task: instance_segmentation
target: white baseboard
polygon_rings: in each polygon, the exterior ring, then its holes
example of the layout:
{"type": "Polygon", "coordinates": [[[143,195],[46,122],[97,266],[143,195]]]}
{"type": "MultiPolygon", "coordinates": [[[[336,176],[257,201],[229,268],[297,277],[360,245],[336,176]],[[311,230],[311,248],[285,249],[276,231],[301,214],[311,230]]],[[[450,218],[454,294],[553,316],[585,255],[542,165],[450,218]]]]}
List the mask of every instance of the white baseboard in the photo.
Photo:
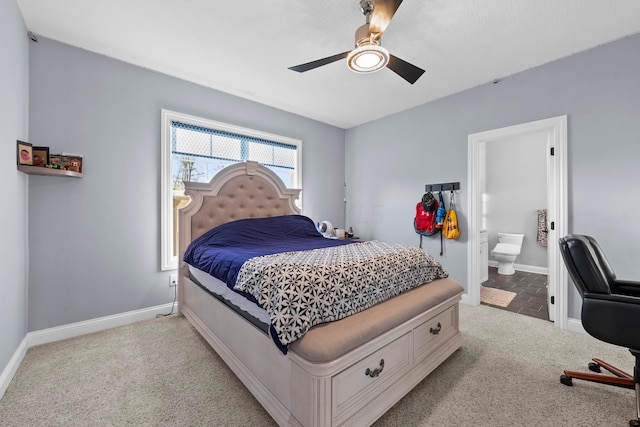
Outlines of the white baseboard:
{"type": "MultiPolygon", "coordinates": [[[[548,267],[533,266],[514,263],[514,269],[518,271],[530,272],[531,273],[548,275],[548,267]]],[[[498,267],[498,262],[494,260],[489,260],[487,264],[491,267],[498,267]]]]}
{"type": "Polygon", "coordinates": [[[587,333],[582,324],[580,319],[568,318],[567,326],[567,330],[584,334],[588,334],[587,333]]]}
{"type": "Polygon", "coordinates": [[[0,375],[0,399],[2,398],[21,363],[28,349],[28,340],[26,336],[25,336],[7,365],[4,369],[0,375]]]}
{"type": "Polygon", "coordinates": [[[469,298],[468,293],[463,293],[462,297],[461,295],[461,299],[460,303],[463,304],[468,305],[472,305],[469,298]]]}
{"type": "Polygon", "coordinates": [[[171,313],[174,303],[169,303],[162,305],[118,314],[60,326],[27,333],[16,351],[0,376],[0,399],[3,396],[25,355],[28,349],[34,346],[53,342],[130,324],[154,318],[159,314],[166,314],[171,313]]]}
{"type": "Polygon", "coordinates": [[[31,332],[27,334],[29,348],[36,345],[44,344],[96,332],[153,318],[158,314],[166,313],[170,312],[173,304],[169,303],[164,305],[107,316],[89,320],[31,332]]]}

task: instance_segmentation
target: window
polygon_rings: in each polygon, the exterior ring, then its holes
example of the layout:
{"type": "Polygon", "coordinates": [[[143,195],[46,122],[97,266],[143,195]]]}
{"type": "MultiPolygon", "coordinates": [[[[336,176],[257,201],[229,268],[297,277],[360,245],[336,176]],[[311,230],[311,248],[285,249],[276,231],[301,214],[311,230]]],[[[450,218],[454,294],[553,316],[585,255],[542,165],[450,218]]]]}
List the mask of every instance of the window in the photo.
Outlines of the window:
{"type": "Polygon", "coordinates": [[[301,188],[301,141],[285,137],[234,126],[166,110],[162,110],[162,136],[161,201],[162,205],[161,218],[161,270],[177,269],[178,263],[177,215],[179,209],[188,203],[189,197],[184,195],[183,181],[208,182],[222,168],[235,163],[248,160],[255,161],[269,168],[279,176],[288,188],[301,188]]]}

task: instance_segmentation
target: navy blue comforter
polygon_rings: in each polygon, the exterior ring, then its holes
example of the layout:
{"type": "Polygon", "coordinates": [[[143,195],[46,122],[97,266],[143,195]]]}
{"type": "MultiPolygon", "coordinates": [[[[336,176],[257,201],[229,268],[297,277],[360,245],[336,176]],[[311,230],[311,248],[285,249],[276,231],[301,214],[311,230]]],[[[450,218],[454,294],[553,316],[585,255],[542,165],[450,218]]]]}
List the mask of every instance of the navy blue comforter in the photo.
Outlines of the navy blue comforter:
{"type": "Polygon", "coordinates": [[[187,249],[184,256],[184,261],[193,266],[212,275],[226,283],[229,288],[233,290],[240,268],[245,261],[254,257],[279,253],[322,248],[342,245],[352,243],[349,241],[325,238],[317,230],[312,220],[306,216],[298,215],[288,215],[268,218],[254,218],[238,220],[221,225],[210,230],[192,242],[187,249]]]}

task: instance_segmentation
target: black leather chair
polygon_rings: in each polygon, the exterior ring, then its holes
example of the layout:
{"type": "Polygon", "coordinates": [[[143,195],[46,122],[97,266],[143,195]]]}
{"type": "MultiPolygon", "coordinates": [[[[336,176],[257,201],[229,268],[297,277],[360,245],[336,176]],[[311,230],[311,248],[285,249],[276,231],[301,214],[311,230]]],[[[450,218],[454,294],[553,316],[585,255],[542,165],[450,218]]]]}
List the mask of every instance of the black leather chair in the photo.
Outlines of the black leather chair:
{"type": "Polygon", "coordinates": [[[558,240],[564,261],[572,280],[582,297],[582,305],[581,320],[584,328],[591,336],[608,343],[628,348],[635,358],[634,375],[630,375],[599,359],[594,358],[588,368],[595,373],[585,373],[573,371],[565,371],[561,378],[563,384],[572,386],[572,379],[578,379],[635,389],[636,399],[636,419],[630,421],[629,426],[640,426],[640,282],[618,280],[597,242],[590,236],[571,234],[558,240]],[[613,375],[599,374],[602,367],[613,375]]]}

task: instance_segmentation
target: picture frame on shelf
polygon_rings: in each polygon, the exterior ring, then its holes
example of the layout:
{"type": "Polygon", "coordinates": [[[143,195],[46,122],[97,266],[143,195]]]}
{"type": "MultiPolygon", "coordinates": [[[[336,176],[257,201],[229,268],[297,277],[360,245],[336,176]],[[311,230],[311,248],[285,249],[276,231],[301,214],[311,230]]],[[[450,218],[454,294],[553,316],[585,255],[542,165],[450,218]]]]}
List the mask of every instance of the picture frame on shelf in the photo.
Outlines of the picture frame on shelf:
{"type": "Polygon", "coordinates": [[[38,166],[43,167],[49,163],[49,147],[37,147],[32,147],[32,152],[33,166],[38,166]]]}
{"type": "Polygon", "coordinates": [[[32,144],[23,141],[17,140],[17,165],[33,165],[33,149],[32,144]]]}

